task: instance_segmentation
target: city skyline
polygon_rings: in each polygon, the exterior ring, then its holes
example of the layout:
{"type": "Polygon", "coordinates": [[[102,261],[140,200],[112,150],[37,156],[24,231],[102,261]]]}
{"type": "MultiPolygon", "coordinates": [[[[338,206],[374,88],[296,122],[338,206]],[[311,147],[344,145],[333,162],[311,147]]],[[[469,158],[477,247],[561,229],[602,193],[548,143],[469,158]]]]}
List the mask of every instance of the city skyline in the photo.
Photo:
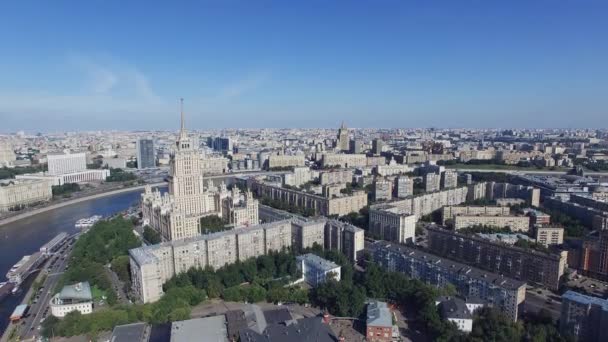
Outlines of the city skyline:
{"type": "Polygon", "coordinates": [[[608,49],[603,39],[608,30],[608,24],[601,15],[608,5],[601,3],[510,2],[506,4],[457,5],[445,2],[357,4],[343,2],[291,4],[270,1],[266,3],[210,3],[146,8],[145,16],[140,13],[141,4],[75,4],[61,1],[52,5],[19,3],[7,3],[1,23],[4,53],[0,57],[0,133],[19,131],[150,130],[176,130],[174,115],[178,112],[177,99],[184,96],[192,130],[228,128],[334,128],[344,120],[349,127],[530,128],[552,127],[563,128],[606,127],[605,100],[608,49]]]}

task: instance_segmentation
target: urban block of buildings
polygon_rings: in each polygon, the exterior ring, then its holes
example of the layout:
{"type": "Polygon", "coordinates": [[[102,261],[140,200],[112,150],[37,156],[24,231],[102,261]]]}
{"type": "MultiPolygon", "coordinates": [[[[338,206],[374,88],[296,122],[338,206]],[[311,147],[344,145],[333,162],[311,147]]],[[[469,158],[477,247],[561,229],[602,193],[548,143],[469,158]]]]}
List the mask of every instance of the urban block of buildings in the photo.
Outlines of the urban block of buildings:
{"type": "Polygon", "coordinates": [[[17,210],[40,203],[46,202],[52,199],[52,188],[51,184],[48,180],[42,179],[31,180],[27,179],[10,179],[6,180],[0,180],[0,212],[5,212],[17,210]]]}
{"type": "Polygon", "coordinates": [[[501,274],[514,279],[542,285],[555,291],[559,288],[560,280],[565,271],[567,259],[567,252],[563,251],[559,253],[537,251],[531,248],[525,249],[487,240],[471,235],[467,235],[433,226],[427,226],[428,248],[432,253],[490,271],[501,274]]]}
{"type": "Polygon", "coordinates": [[[389,271],[403,273],[414,279],[418,279],[428,284],[438,287],[443,287],[451,283],[455,288],[461,297],[476,297],[499,309],[509,318],[516,321],[526,294],[525,282],[510,278],[460,263],[412,248],[387,242],[377,241],[370,248],[374,262],[389,271]]]}
{"type": "Polygon", "coordinates": [[[562,335],[574,337],[577,341],[600,342],[608,340],[608,332],[605,328],[608,323],[608,300],[596,297],[586,295],[572,291],[568,291],[562,295],[561,313],[559,323],[559,328],[562,335]]]}

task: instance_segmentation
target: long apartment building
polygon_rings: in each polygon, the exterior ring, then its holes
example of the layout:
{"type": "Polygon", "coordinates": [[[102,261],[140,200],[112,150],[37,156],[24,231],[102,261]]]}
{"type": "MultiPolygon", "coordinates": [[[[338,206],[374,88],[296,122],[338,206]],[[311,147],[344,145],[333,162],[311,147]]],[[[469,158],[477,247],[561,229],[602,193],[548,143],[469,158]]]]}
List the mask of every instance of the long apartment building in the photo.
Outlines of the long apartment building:
{"type": "Polygon", "coordinates": [[[535,207],[540,207],[540,199],[541,193],[540,189],[532,186],[518,185],[508,183],[486,182],[480,182],[478,183],[469,185],[468,197],[467,199],[471,201],[479,199],[483,199],[494,200],[502,198],[515,198],[524,199],[528,205],[535,207]]]}
{"type": "Polygon", "coordinates": [[[0,181],[0,212],[4,212],[14,210],[18,210],[30,205],[48,201],[52,198],[52,190],[51,183],[46,180],[28,180],[22,179],[12,180],[8,180],[0,181]]]}
{"type": "Polygon", "coordinates": [[[311,247],[316,243],[325,248],[341,251],[352,261],[356,261],[362,254],[364,247],[364,230],[339,221],[322,219],[307,221],[288,219],[254,226],[226,231],[137,248],[130,250],[131,278],[134,291],[144,303],[157,301],[163,294],[162,285],[174,275],[184,272],[193,267],[204,268],[208,266],[217,269],[230,264],[267,254],[270,250],[279,251],[287,247],[291,247],[298,251],[311,247]]]}
{"type": "Polygon", "coordinates": [[[230,264],[266,254],[271,250],[279,251],[292,245],[292,233],[291,221],[284,220],[247,228],[243,228],[198,236],[181,240],[176,240],[154,245],[137,248],[130,250],[131,277],[133,289],[144,303],[153,302],[159,299],[163,294],[162,285],[174,275],[184,272],[193,267],[204,268],[208,266],[217,269],[230,264]]]}
{"type": "Polygon", "coordinates": [[[510,211],[509,207],[499,206],[446,206],[442,208],[442,224],[445,225],[447,220],[453,220],[454,216],[459,215],[509,215],[510,211]]]}
{"type": "Polygon", "coordinates": [[[268,168],[285,167],[294,167],[305,166],[305,155],[279,155],[273,154],[268,157],[268,168]]]}
{"type": "Polygon", "coordinates": [[[418,279],[428,284],[438,287],[444,287],[449,284],[453,285],[461,296],[479,298],[498,308],[513,321],[517,320],[519,311],[525,299],[525,282],[509,278],[433,255],[414,248],[378,241],[370,247],[373,259],[378,264],[386,270],[394,272],[401,272],[414,279],[418,279]]]}
{"type": "Polygon", "coordinates": [[[367,158],[365,154],[344,154],[324,153],[321,158],[321,166],[326,167],[334,166],[338,165],[343,168],[350,168],[363,167],[367,166],[367,158]]]}
{"type": "Polygon", "coordinates": [[[575,218],[582,222],[584,225],[592,227],[592,229],[602,231],[600,230],[608,229],[608,212],[564,199],[559,197],[549,197],[544,199],[543,205],[551,210],[558,211],[575,218]]]}
{"type": "Polygon", "coordinates": [[[321,185],[348,183],[352,183],[353,173],[353,169],[337,169],[339,170],[323,171],[319,172],[319,179],[321,185]]]}
{"type": "Polygon", "coordinates": [[[415,215],[418,219],[422,216],[427,215],[445,206],[449,206],[461,204],[465,202],[467,197],[467,187],[459,187],[459,188],[443,190],[432,193],[424,194],[400,200],[390,202],[387,204],[372,205],[370,209],[384,210],[389,207],[387,206],[401,208],[405,212],[415,215]]]}
{"type": "Polygon", "coordinates": [[[357,212],[367,205],[367,193],[363,191],[355,191],[350,195],[340,194],[339,196],[325,197],[293,189],[286,188],[254,179],[251,183],[251,189],[259,196],[282,201],[288,204],[301,208],[314,210],[315,214],[326,216],[336,215],[341,216],[346,215],[352,212],[357,212]]]}
{"type": "Polygon", "coordinates": [[[453,218],[453,226],[455,230],[476,226],[503,227],[507,227],[514,231],[523,232],[527,232],[529,228],[530,217],[526,216],[504,215],[455,215],[453,218]]]}
{"type": "Polygon", "coordinates": [[[556,291],[559,287],[559,281],[566,268],[567,252],[562,252],[558,254],[538,251],[530,249],[525,249],[483,239],[475,236],[462,234],[433,226],[427,226],[428,246],[429,251],[440,256],[466,263],[472,266],[501,274],[515,279],[542,285],[556,291]]]}

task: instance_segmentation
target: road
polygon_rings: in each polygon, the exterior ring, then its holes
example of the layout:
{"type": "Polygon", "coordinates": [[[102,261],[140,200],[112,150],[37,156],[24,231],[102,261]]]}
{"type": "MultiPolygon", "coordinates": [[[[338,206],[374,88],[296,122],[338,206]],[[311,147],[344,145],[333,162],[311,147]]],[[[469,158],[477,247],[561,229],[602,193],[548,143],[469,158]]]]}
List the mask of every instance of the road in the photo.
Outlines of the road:
{"type": "MultiPolygon", "coordinates": [[[[530,169],[532,170],[520,169],[489,169],[483,168],[479,169],[475,168],[452,167],[448,167],[448,168],[456,170],[459,172],[468,172],[491,173],[496,173],[519,174],[530,174],[553,175],[566,175],[569,171],[547,170],[538,170],[530,169]]],[[[590,176],[608,176],[608,172],[595,172],[591,171],[589,172],[585,171],[585,175],[590,176]]]]}
{"type": "Polygon", "coordinates": [[[561,302],[554,299],[551,299],[537,294],[532,291],[526,291],[526,298],[524,304],[524,311],[536,313],[543,309],[548,310],[554,320],[559,319],[561,314],[561,302]]]}
{"type": "Polygon", "coordinates": [[[38,297],[37,302],[30,307],[29,312],[29,316],[24,321],[20,335],[22,339],[34,339],[40,333],[37,328],[41,324],[41,320],[46,318],[50,314],[49,309],[49,302],[52,297],[53,292],[59,280],[67,267],[69,256],[73,247],[73,243],[70,245],[64,244],[59,251],[48,260],[45,267],[41,272],[49,271],[44,283],[39,293],[33,293],[31,296],[38,297]],[[54,260],[56,264],[52,265],[54,260]]]}

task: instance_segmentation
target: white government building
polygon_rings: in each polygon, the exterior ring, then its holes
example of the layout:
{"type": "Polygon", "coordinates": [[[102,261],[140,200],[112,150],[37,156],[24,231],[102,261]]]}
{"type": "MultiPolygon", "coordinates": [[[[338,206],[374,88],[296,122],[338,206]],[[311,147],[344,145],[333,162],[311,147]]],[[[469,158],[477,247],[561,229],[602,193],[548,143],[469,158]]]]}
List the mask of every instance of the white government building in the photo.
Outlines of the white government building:
{"type": "Polygon", "coordinates": [[[63,185],[69,183],[80,183],[106,180],[110,175],[110,170],[104,169],[87,169],[86,164],[86,152],[71,153],[68,149],[61,153],[51,153],[47,154],[48,171],[38,173],[19,175],[16,176],[17,179],[28,179],[49,180],[53,186],[63,185]]]}

